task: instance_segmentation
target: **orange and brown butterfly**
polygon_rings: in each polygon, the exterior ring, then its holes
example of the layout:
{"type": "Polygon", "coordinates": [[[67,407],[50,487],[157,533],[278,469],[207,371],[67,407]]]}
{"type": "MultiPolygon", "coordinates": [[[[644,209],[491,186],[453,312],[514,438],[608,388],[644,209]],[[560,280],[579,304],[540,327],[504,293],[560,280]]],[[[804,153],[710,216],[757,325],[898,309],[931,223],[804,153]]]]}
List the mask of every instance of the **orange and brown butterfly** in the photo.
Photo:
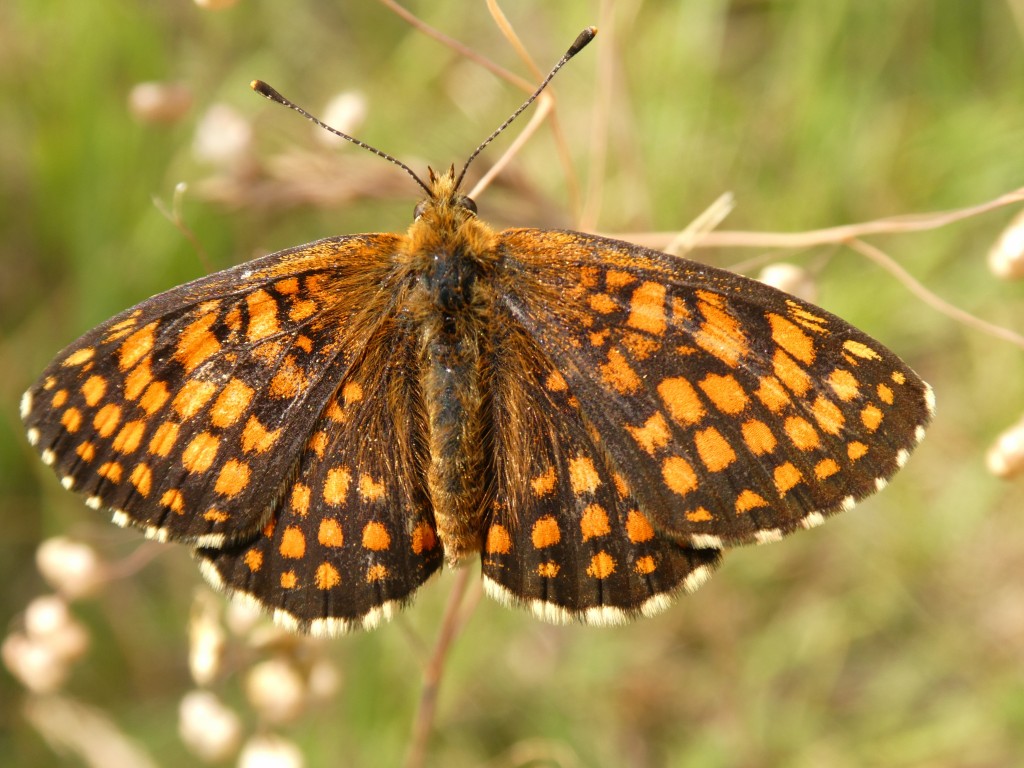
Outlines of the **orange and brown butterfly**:
{"type": "MultiPolygon", "coordinates": [[[[324,635],[378,625],[437,571],[479,553],[487,593],[503,602],[524,605],[545,621],[611,624],[663,611],[677,592],[694,590],[709,577],[724,547],[773,541],[797,529],[810,528],[883,487],[922,438],[934,406],[931,390],[906,364],[875,340],[824,310],[745,277],[615,240],[571,231],[489,229],[460,190],[464,172],[431,173],[426,184],[398,160],[370,148],[406,170],[427,191],[406,234],[343,235],[282,251],[172,289],[110,319],[63,350],[21,401],[29,439],[69,489],[82,493],[89,507],[113,509],[113,522],[194,547],[206,578],[229,592],[247,596],[292,628],[324,635]]],[[[590,28],[582,33],[542,85],[595,35],[590,28]]],[[[302,112],[263,83],[257,91],[302,112]]]]}

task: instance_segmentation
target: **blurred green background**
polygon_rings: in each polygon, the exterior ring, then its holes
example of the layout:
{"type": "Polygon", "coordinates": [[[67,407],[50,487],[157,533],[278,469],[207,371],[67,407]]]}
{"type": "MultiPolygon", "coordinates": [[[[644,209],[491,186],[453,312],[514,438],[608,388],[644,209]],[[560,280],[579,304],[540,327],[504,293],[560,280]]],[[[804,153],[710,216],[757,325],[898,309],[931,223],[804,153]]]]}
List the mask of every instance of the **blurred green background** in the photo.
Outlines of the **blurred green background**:
{"type": "MultiPolygon", "coordinates": [[[[442,688],[430,762],[437,765],[692,766],[1011,766],[1024,754],[1024,480],[998,481],[985,471],[984,451],[1024,410],[1022,351],[959,325],[915,299],[893,278],[851,251],[831,248],[778,255],[816,271],[820,303],[885,342],[935,386],[939,414],[919,452],[885,492],[825,526],[774,545],[731,552],[713,581],[660,617],[620,628],[551,627],[483,599],[454,648],[442,688]]],[[[263,253],[329,235],[406,228],[418,190],[401,172],[352,147],[324,150],[307,123],[249,92],[249,79],[262,78],[314,112],[341,90],[361,90],[368,108],[357,135],[420,169],[457,163],[520,102],[522,94],[373,3],[244,1],[217,13],[180,2],[8,0],[0,6],[0,503],[0,627],[15,628],[25,603],[48,589],[33,566],[34,550],[44,537],[65,533],[89,542],[113,562],[132,555],[141,539],[111,526],[61,487],[24,440],[16,409],[20,394],[61,347],[119,310],[181,282],[263,253]],[[253,122],[255,148],[241,183],[194,157],[198,119],[214,103],[226,103],[253,122]],[[192,91],[193,108],[171,125],[140,122],[127,109],[130,88],[146,80],[177,81],[192,91]],[[206,256],[156,209],[187,181],[181,214],[206,256]],[[281,182],[281,166],[302,178],[281,182]]],[[[727,229],[794,231],[980,203],[1024,184],[1024,1],[710,0],[547,3],[508,2],[508,18],[544,70],[585,25],[597,22],[602,34],[555,82],[561,122],[584,199],[576,209],[549,130],[541,129],[495,186],[477,201],[492,225],[582,226],[606,232],[679,230],[726,189],[739,201],[727,229]]],[[[177,703],[188,688],[186,623],[200,577],[184,548],[167,546],[137,574],[74,606],[93,642],[64,691],[104,712],[163,766],[192,761],[177,739],[177,703]]],[[[301,746],[308,765],[395,765],[402,757],[419,691],[423,643],[432,643],[452,578],[431,581],[399,622],[325,645],[343,675],[339,695],[282,731],[301,746]]],[[[990,275],[984,254],[1015,211],[1006,209],[936,231],[873,239],[937,294],[1000,325],[1024,327],[1024,288],[990,275]]],[[[530,77],[480,3],[409,2],[418,16],[519,74],[530,77]]],[[[4,670],[0,674],[0,766],[79,764],[55,755],[23,718],[24,690],[4,670]]],[[[237,657],[213,689],[240,703],[237,657]]],[[[727,267],[750,258],[751,252],[701,251],[696,256],[727,267]]],[[[481,171],[527,122],[524,118],[479,161],[481,171]]]]}

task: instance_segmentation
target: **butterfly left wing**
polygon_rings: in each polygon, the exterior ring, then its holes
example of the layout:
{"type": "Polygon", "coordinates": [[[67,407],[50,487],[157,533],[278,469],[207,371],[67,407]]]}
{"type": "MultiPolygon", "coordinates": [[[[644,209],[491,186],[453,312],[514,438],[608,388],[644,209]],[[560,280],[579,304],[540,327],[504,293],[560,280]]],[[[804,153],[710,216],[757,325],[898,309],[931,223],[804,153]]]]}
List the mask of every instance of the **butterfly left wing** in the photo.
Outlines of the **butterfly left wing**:
{"type": "Polygon", "coordinates": [[[212,546],[256,532],[265,522],[318,416],[388,308],[388,282],[394,282],[392,257],[402,238],[393,234],[334,237],[283,251],[199,279],[151,298],[96,327],[61,352],[22,399],[22,415],[29,439],[67,487],[86,496],[88,506],[113,508],[115,522],[141,527],[151,536],[212,546]]]}
{"type": "Polygon", "coordinates": [[[561,374],[599,436],[615,470],[623,475],[657,531],[700,548],[769,541],[800,527],[810,527],[882,487],[922,438],[932,410],[932,391],[905,363],[876,341],[826,311],[742,276],[616,241],[579,233],[519,229],[503,231],[498,241],[504,270],[500,293],[503,309],[522,325],[561,374]]]}

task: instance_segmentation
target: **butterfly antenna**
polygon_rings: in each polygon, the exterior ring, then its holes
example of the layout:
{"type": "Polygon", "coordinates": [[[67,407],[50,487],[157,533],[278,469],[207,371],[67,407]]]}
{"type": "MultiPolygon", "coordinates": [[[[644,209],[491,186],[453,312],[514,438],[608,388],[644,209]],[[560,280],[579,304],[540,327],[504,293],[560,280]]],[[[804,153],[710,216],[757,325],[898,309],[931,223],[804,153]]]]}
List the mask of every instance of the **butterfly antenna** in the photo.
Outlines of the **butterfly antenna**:
{"type": "Polygon", "coordinates": [[[470,165],[476,157],[526,109],[531,105],[563,66],[593,40],[597,33],[597,27],[591,26],[583,30],[563,56],[555,65],[531,96],[484,141],[477,148],[470,156],[463,167],[455,186],[458,189],[470,165]]]}
{"type": "Polygon", "coordinates": [[[366,143],[330,126],[283,96],[273,88],[261,80],[254,80],[249,84],[253,90],[270,100],[294,110],[304,117],[325,130],[377,155],[406,171],[429,195],[431,191],[428,185],[423,182],[412,169],[396,158],[366,143]]]}

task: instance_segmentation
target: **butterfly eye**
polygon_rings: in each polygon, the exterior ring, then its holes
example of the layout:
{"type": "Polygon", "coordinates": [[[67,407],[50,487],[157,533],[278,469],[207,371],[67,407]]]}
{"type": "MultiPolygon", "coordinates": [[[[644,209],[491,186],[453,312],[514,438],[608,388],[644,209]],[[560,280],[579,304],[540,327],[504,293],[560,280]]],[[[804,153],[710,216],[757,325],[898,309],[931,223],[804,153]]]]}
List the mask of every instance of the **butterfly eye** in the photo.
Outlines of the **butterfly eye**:
{"type": "Polygon", "coordinates": [[[414,209],[414,220],[418,220],[422,216],[426,209],[427,205],[427,201],[424,200],[417,203],[414,209]]]}
{"type": "Polygon", "coordinates": [[[463,196],[458,200],[459,206],[470,211],[474,214],[478,213],[476,204],[474,200],[467,196],[463,196]]]}

